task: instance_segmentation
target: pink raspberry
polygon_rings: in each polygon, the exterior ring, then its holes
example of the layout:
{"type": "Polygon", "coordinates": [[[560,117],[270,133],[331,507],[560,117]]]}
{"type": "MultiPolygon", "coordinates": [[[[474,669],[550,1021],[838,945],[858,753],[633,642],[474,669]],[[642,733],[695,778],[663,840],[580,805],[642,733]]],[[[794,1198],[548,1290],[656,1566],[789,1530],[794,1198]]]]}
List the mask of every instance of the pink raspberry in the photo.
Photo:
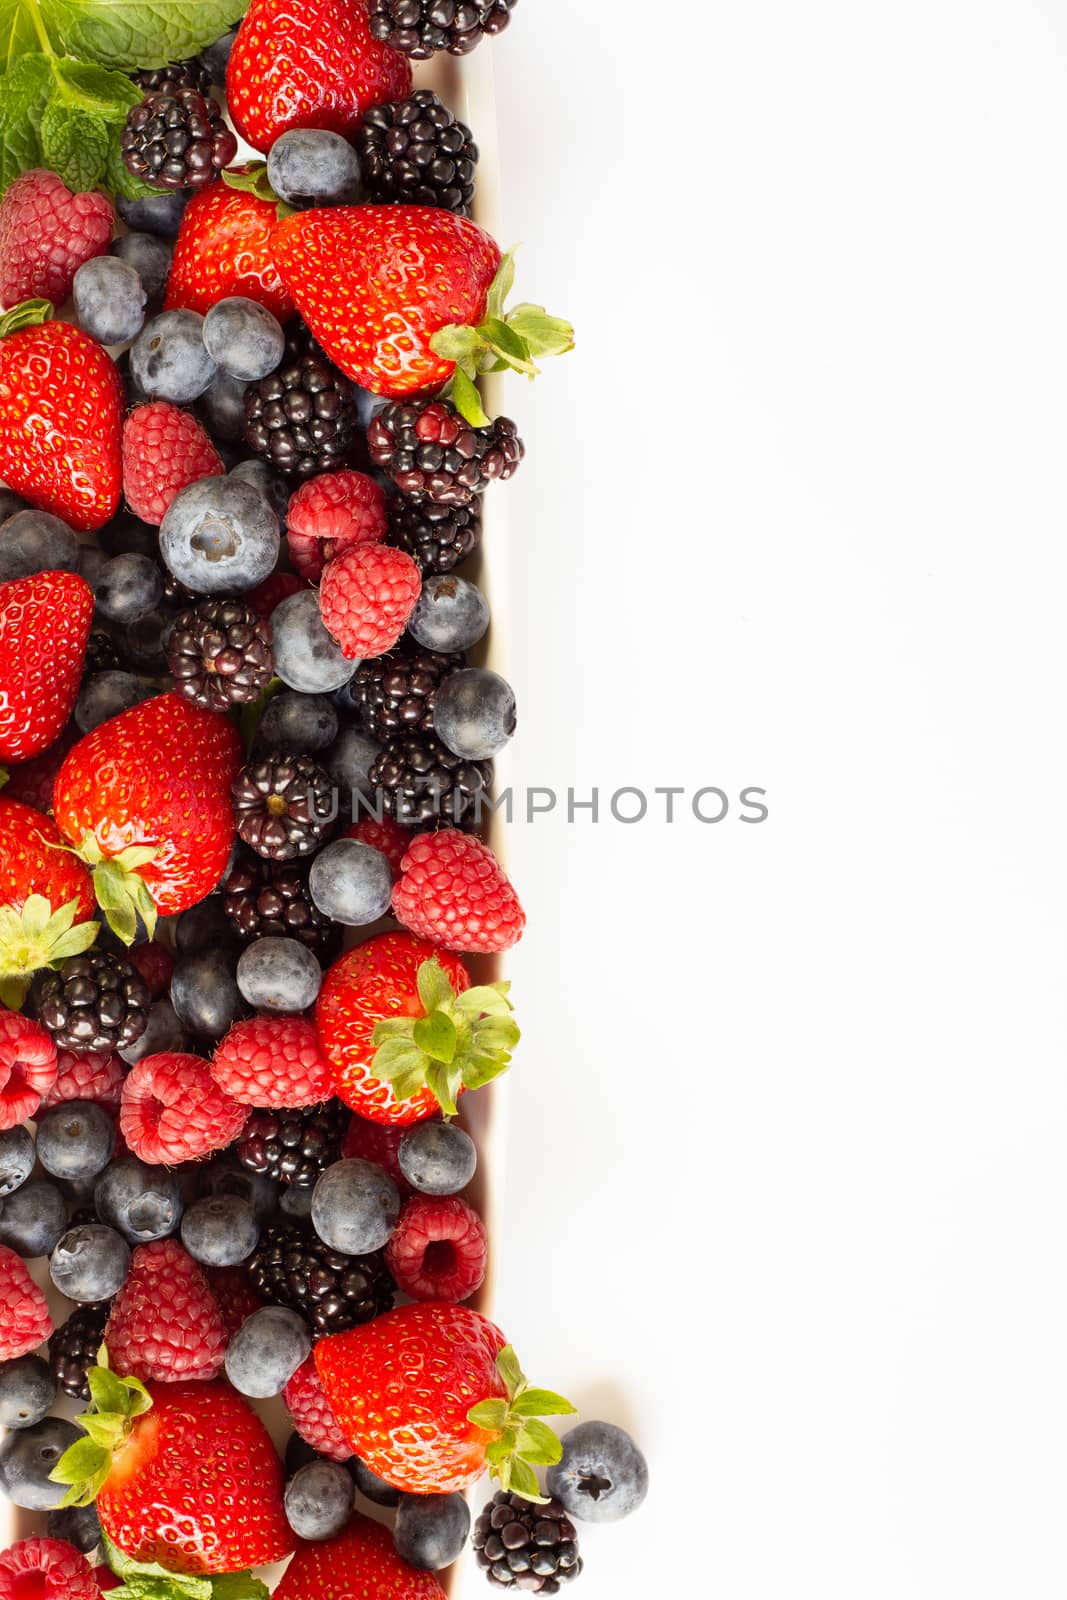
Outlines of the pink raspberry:
{"type": "Polygon", "coordinates": [[[385,1249],[386,1262],[399,1288],[415,1300],[464,1301],[483,1284],[487,1268],[488,1238],[481,1218],[466,1201],[457,1196],[437,1197],[417,1195],[405,1202],[396,1228],[385,1249]]]}
{"type": "Polygon", "coordinates": [[[479,840],[455,829],[417,835],[401,862],[401,877],[393,889],[392,904],[397,919],[413,933],[454,951],[488,953],[510,949],[522,936],[526,918],[514,890],[491,850],[479,840]]]}
{"type": "Polygon", "coordinates": [[[283,1400],[290,1413],[296,1433],[320,1455],[338,1462],[347,1461],[354,1453],[346,1441],[323,1389],[312,1355],[297,1370],[283,1391],[283,1400]]]}
{"type": "Polygon", "coordinates": [[[129,415],[123,428],[122,445],[123,492],[130,509],[146,523],[158,526],[178,492],[190,484],[206,477],[225,473],[223,463],[206,433],[192,415],[167,402],[159,401],[140,406],[129,415]]]}
{"type": "Polygon", "coordinates": [[[356,839],[370,846],[386,856],[395,879],[399,877],[401,861],[412,840],[412,832],[402,827],[391,817],[383,814],[381,819],[372,816],[366,817],[348,827],[342,836],[356,839]]]}
{"type": "Polygon", "coordinates": [[[251,1314],[262,1307],[262,1302],[253,1290],[245,1266],[223,1268],[204,1268],[205,1276],[219,1307],[228,1334],[231,1339],[251,1314]]]}
{"type": "Polygon", "coordinates": [[[0,1246],[0,1360],[8,1361],[30,1353],[51,1336],[53,1325],[43,1292],[33,1281],[24,1263],[14,1251],[5,1246],[0,1246]]]}
{"type": "Polygon", "coordinates": [[[421,592],[421,577],[417,564],[406,552],[379,544],[362,544],[349,547],[328,563],[322,575],[320,602],[324,625],[340,645],[346,660],[369,659],[383,654],[399,641],[421,592]]]}
{"type": "Polygon", "coordinates": [[[243,598],[252,609],[268,622],[275,608],[286,599],[308,587],[307,582],[293,573],[280,571],[274,573],[246,594],[243,598]]]}
{"type": "Polygon", "coordinates": [[[385,494],[374,480],[362,473],[347,469],[314,477],[299,487],[290,499],[287,512],[288,543],[293,566],[306,578],[317,581],[327,563],[343,550],[358,544],[384,541],[388,525],[385,494]]]}
{"type": "Polygon", "coordinates": [[[39,1107],[42,1098],[55,1084],[58,1067],[56,1046],[45,1029],[18,1012],[0,1010],[0,1130],[6,1130],[32,1117],[39,1107]]]}
{"type": "Polygon", "coordinates": [[[374,1123],[358,1115],[353,1116],[342,1141],[342,1156],[347,1159],[354,1158],[363,1159],[383,1168],[394,1181],[402,1195],[412,1193],[411,1188],[399,1164],[398,1149],[401,1141],[409,1127],[374,1123]]]}
{"type": "Polygon", "coordinates": [[[317,1104],[332,1097],[335,1088],[330,1068],[320,1049],[314,1026],[304,1018],[287,1016],[262,1016],[235,1023],[215,1052],[210,1069],[216,1083],[225,1094],[245,1106],[295,1109],[317,1104]]]}
{"type": "Polygon", "coordinates": [[[139,1246],[134,1252],[129,1276],[112,1303],[104,1337],[111,1367],[121,1375],[138,1377],[143,1381],[169,1382],[213,1379],[223,1367],[228,1336],[222,1313],[199,1266],[176,1239],[166,1239],[139,1246]]]}
{"type": "Polygon", "coordinates": [[[61,1049],[58,1053],[58,1069],[55,1083],[41,1101],[41,1110],[74,1100],[94,1101],[110,1112],[118,1112],[127,1069],[118,1055],[78,1054],[61,1049]]]}
{"type": "Polygon", "coordinates": [[[0,1554],[0,1600],[99,1600],[100,1591],[94,1571],[83,1554],[68,1542],[47,1538],[31,1538],[16,1542],[0,1554]]]}
{"type": "Polygon", "coordinates": [[[192,1054],[164,1052],[143,1058],[130,1071],[123,1088],[119,1124],[130,1150],[147,1164],[176,1165],[201,1158],[227,1147],[239,1135],[249,1112],[223,1091],[213,1078],[207,1062],[192,1054]]]}
{"type": "Polygon", "coordinates": [[[27,299],[43,298],[60,307],[70,294],[75,273],[87,261],[106,252],[111,240],[115,214],[109,201],[100,193],[73,194],[56,174],[42,169],[33,169],[22,174],[8,188],[0,205],[0,308],[10,308],[27,299]]]}
{"type": "Polygon", "coordinates": [[[154,941],[145,941],[132,947],[128,953],[128,959],[141,975],[147,984],[153,999],[159,998],[169,991],[175,963],[172,953],[163,945],[154,941]]]}

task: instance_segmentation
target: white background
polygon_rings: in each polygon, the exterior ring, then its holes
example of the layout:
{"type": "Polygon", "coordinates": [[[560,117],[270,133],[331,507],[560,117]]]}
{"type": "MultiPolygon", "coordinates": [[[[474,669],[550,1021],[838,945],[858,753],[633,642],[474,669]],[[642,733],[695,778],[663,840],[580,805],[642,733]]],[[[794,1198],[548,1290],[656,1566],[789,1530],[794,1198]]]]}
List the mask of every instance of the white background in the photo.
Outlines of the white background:
{"type": "Polygon", "coordinates": [[[510,773],[518,784],[767,787],[772,815],[764,826],[550,821],[512,828],[509,855],[531,922],[513,969],[525,1042],[509,1088],[508,1202],[497,1237],[498,1313],[535,1379],[634,1429],[650,1457],[654,1492],[635,1519],[588,1535],[582,1600],[649,1596],[843,1600],[1063,1600],[1067,1485],[1067,1088],[1065,1084],[1064,441],[1067,405],[1067,12],[1053,0],[814,0],[524,1],[496,53],[507,240],[523,240],[520,289],[579,324],[580,352],[507,397],[530,451],[509,491],[512,597],[508,651],[523,718],[510,773]]]}

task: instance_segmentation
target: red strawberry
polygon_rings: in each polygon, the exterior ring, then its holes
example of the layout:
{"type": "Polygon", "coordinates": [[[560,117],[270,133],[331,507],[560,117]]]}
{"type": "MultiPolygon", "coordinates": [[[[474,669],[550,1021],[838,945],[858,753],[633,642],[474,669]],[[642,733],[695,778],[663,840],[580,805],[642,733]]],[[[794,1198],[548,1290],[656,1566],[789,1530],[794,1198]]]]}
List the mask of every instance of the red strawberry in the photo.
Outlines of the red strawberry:
{"type": "Polygon", "coordinates": [[[86,261],[107,251],[115,221],[111,203],[100,193],[72,193],[56,174],[43,169],[31,169],[14,180],[0,202],[0,308],[11,307],[31,298],[42,297],[60,307],[70,294],[75,273],[86,261]]]}
{"type": "Polygon", "coordinates": [[[316,581],[320,578],[325,564],[341,551],[355,544],[384,541],[388,529],[385,496],[378,484],[365,474],[350,469],[313,477],[300,486],[290,498],[286,519],[289,550],[293,564],[304,577],[316,581]]]}
{"type": "Polygon", "coordinates": [[[0,479],[37,507],[57,515],[78,531],[95,531],[111,519],[117,510],[121,491],[120,439],[124,399],[120,377],[107,351],[70,323],[46,321],[51,309],[42,301],[29,301],[0,319],[0,479]]]}
{"type": "Polygon", "coordinates": [[[0,982],[23,980],[39,968],[89,949],[100,926],[92,920],[96,901],[86,866],[63,847],[64,843],[52,820],[0,793],[0,982]]]}
{"type": "Polygon", "coordinates": [[[404,630],[421,593],[421,576],[416,562],[404,551],[379,544],[356,544],[341,551],[324,569],[320,591],[320,605],[324,626],[340,645],[346,660],[361,660],[377,657],[394,647],[404,630]]]}
{"type": "Polygon", "coordinates": [[[527,1461],[548,1459],[543,1447],[554,1437],[543,1423],[534,1423],[530,1437],[522,1423],[545,1415],[574,1413],[571,1404],[548,1391],[530,1389],[513,1351],[496,1325],[467,1306],[431,1302],[401,1306],[354,1330],[324,1338],[315,1347],[314,1356],[326,1396],[354,1453],[379,1477],[408,1493],[447,1493],[470,1488],[490,1466],[503,1485],[524,1494],[538,1494],[537,1481],[527,1461]]]}
{"type": "Polygon", "coordinates": [[[171,692],[142,703],[99,726],[77,743],[62,766],[55,788],[55,819],[61,832],[93,866],[97,896],[117,933],[132,944],[138,911],[152,932],[156,913],[177,913],[197,903],[218,885],[235,837],[229,790],[244,758],[239,733],[225,717],[192,706],[171,692]]]}
{"type": "Polygon", "coordinates": [[[200,1267],[176,1239],[165,1239],[139,1246],[134,1252],[130,1274],[113,1301],[104,1334],[111,1368],[121,1375],[165,1383],[209,1380],[220,1374],[229,1337],[219,1307],[200,1267]]]}
{"type": "Polygon", "coordinates": [[[271,260],[269,245],[278,221],[278,199],[264,198],[250,188],[234,186],[233,180],[253,182],[262,187],[257,175],[263,168],[240,167],[195,194],[184,211],[167,282],[165,309],[186,308],[205,314],[218,300],[237,295],[257,300],[283,321],[292,316],[296,307],[271,260]]]}
{"type": "Polygon", "coordinates": [[[72,712],[80,683],[94,606],[93,593],[84,579],[70,572],[48,571],[0,584],[0,760],[24,761],[46,750],[58,738],[72,712]]]}
{"type": "Polygon", "coordinates": [[[122,438],[123,486],[126,502],[137,517],[153,526],[158,526],[177,493],[189,484],[208,476],[221,475],[225,469],[216,449],[200,425],[192,415],[167,402],[155,402],[136,408],[125,421],[122,438]]]}
{"type": "Polygon", "coordinates": [[[397,1554],[389,1530],[357,1513],[342,1533],[329,1540],[301,1543],[294,1558],[274,1592],[274,1600],[349,1600],[373,1596],[375,1600],[443,1600],[445,1592],[434,1573],[413,1568],[397,1554]]]}
{"type": "Polygon", "coordinates": [[[405,56],[372,38],[365,6],[348,0],[307,0],[298,8],[279,0],[252,0],[231,52],[226,83],[228,108],[235,128],[253,148],[266,152],[287,129],[307,127],[330,130],[346,136],[354,133],[370,106],[407,97],[412,85],[411,66],[405,56]]]}
{"type": "Polygon", "coordinates": [[[443,829],[435,834],[419,834],[411,843],[401,863],[401,877],[394,887],[392,901],[394,914],[411,932],[451,949],[475,953],[490,953],[510,949],[522,936],[526,918],[514,889],[491,850],[481,841],[456,829],[443,829]]]}
{"type": "Polygon", "coordinates": [[[5,1246],[0,1246],[0,1360],[7,1361],[29,1354],[52,1335],[53,1325],[43,1292],[32,1280],[25,1264],[14,1251],[5,1246]]]}
{"type": "Polygon", "coordinates": [[[0,1130],[6,1130],[34,1116],[44,1095],[53,1088],[57,1076],[58,1066],[56,1046],[44,1028],[16,1011],[0,1008],[0,1130]]]}

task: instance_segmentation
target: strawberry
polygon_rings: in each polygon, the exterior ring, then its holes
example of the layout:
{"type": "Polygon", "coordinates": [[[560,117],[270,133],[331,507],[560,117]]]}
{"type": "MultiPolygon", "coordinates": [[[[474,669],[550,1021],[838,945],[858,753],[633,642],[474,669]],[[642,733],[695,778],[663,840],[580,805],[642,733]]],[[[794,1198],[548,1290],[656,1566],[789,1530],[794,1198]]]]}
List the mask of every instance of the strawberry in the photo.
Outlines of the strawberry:
{"type": "Polygon", "coordinates": [[[24,761],[46,750],[60,735],[71,714],[78,692],[94,607],[93,593],[84,579],[74,573],[46,571],[0,584],[0,760],[24,761]]]}
{"type": "Polygon", "coordinates": [[[538,1417],[574,1413],[574,1408],[557,1394],[529,1387],[513,1351],[498,1328],[481,1314],[463,1305],[430,1302],[401,1306],[356,1329],[321,1339],[313,1352],[326,1396],[354,1453],[379,1477],[408,1493],[447,1493],[470,1488],[489,1468],[504,1487],[533,1498],[539,1494],[531,1464],[560,1460],[560,1443],[538,1417]]]}
{"type": "Polygon", "coordinates": [[[98,530],[116,514],[121,493],[121,432],[124,401],[121,380],[114,363],[102,347],[70,323],[49,321],[52,308],[47,301],[27,301],[0,317],[0,479],[35,506],[57,515],[77,531],[98,530]]]}
{"type": "Polygon", "coordinates": [[[226,718],[193,706],[171,692],[134,706],[95,729],[76,744],[60,769],[53,798],[58,829],[92,867],[96,896],[113,929],[130,945],[136,936],[137,912],[152,935],[157,913],[172,914],[193,906],[216,887],[226,865],[235,835],[229,790],[244,758],[238,732],[226,718]]]}
{"type": "Polygon", "coordinates": [[[348,0],[307,0],[297,8],[281,0],[253,0],[238,31],[229,60],[226,85],[228,107],[235,128],[253,148],[266,153],[282,133],[293,128],[326,129],[347,136],[355,133],[366,110],[377,104],[406,98],[412,86],[411,66],[405,56],[372,38],[365,6],[348,0]]]}
{"type": "Polygon", "coordinates": [[[271,259],[268,247],[278,222],[278,201],[265,181],[265,169],[262,164],[229,169],[225,176],[196,193],[184,211],[167,282],[165,309],[185,308],[204,314],[219,300],[236,295],[254,299],[283,321],[293,315],[295,306],[271,259]]]}
{"type": "Polygon", "coordinates": [[[315,1022],[321,1048],[334,1073],[337,1095],[363,1118],[377,1123],[407,1125],[436,1115],[439,1108],[454,1115],[458,1096],[466,1089],[480,1087],[505,1070],[520,1033],[512,1018],[506,982],[471,989],[469,974],[458,957],[404,932],[381,934],[348,951],[326,973],[316,1005],[315,1022]]]}
{"type": "Polygon", "coordinates": [[[93,943],[100,925],[92,920],[95,903],[90,876],[84,864],[68,850],[52,820],[0,793],[0,996],[20,1000],[28,976],[40,968],[86,951],[93,943]]]}
{"type": "Polygon", "coordinates": [[[274,1600],[356,1600],[356,1596],[373,1596],[375,1600],[443,1600],[445,1592],[434,1573],[413,1568],[398,1555],[388,1530],[357,1512],[342,1533],[328,1540],[301,1543],[294,1558],[274,1592],[274,1600]]]}
{"type": "Polygon", "coordinates": [[[226,1573],[281,1560],[291,1553],[296,1542],[283,1514],[283,1469],[263,1422],[240,1396],[220,1381],[145,1385],[96,1366],[88,1374],[92,1406],[80,1422],[89,1434],[66,1450],[52,1474],[53,1481],[71,1486],[63,1504],[86,1504],[95,1497],[101,1526],[121,1555],[139,1563],[160,1563],[170,1571],[196,1575],[226,1573]]]}

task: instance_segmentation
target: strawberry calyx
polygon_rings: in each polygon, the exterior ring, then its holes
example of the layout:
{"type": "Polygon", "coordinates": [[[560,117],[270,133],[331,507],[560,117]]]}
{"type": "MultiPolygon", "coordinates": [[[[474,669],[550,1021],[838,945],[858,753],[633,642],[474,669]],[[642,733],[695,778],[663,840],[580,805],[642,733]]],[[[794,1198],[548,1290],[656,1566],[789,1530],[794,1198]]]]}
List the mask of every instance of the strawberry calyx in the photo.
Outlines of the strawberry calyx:
{"type": "Polygon", "coordinates": [[[53,317],[54,307],[50,301],[43,299],[31,299],[22,302],[0,315],[0,339],[23,329],[44,324],[53,317]]]}
{"type": "Polygon", "coordinates": [[[432,958],[420,964],[416,981],[424,1016],[385,1018],[376,1024],[372,1040],[378,1046],[371,1065],[374,1075],[389,1082],[398,1101],[408,1099],[425,1086],[434,1094],[446,1118],[456,1114],[459,1091],[480,1088],[506,1070],[521,1033],[512,1016],[508,981],[473,987],[457,995],[440,963],[432,958]]]}
{"type": "Polygon", "coordinates": [[[94,1500],[110,1474],[114,1457],[129,1439],[135,1419],[150,1411],[153,1402],[143,1383],[132,1377],[121,1377],[106,1367],[97,1365],[89,1369],[90,1407],[77,1420],[85,1435],[69,1447],[49,1474],[50,1481],[68,1487],[60,1506],[87,1505],[94,1500]]]}
{"type": "Polygon", "coordinates": [[[497,1372],[507,1391],[506,1397],[483,1400],[469,1409],[466,1419],[473,1425],[497,1436],[484,1449],[490,1474],[505,1491],[509,1490],[535,1503],[545,1504],[534,1470],[535,1465],[555,1465],[562,1457],[562,1443],[554,1431],[539,1419],[548,1415],[577,1415],[577,1410],[569,1401],[555,1392],[530,1386],[522,1370],[513,1347],[507,1344],[500,1352],[496,1361],[497,1372]]]}
{"type": "Polygon", "coordinates": [[[57,965],[70,957],[83,953],[92,946],[100,930],[99,922],[87,921],[74,924],[80,903],[77,899],[69,901],[54,911],[49,900],[41,894],[30,894],[20,908],[9,905],[0,907],[0,998],[8,1005],[14,1000],[16,1010],[25,996],[30,976],[41,968],[57,965]]]}
{"type": "Polygon", "coordinates": [[[256,198],[277,207],[279,221],[292,214],[296,209],[282,201],[273,188],[267,175],[267,165],[263,162],[253,162],[244,167],[224,170],[221,174],[223,182],[230,188],[237,191],[250,193],[256,198]]]}
{"type": "Polygon", "coordinates": [[[98,904],[113,932],[128,946],[134,944],[138,931],[138,914],[145,925],[149,940],[154,937],[158,913],[154,900],[138,869],[155,859],[157,851],[154,847],[130,845],[115,856],[106,856],[94,834],[88,831],[73,852],[89,865],[98,904]]]}

